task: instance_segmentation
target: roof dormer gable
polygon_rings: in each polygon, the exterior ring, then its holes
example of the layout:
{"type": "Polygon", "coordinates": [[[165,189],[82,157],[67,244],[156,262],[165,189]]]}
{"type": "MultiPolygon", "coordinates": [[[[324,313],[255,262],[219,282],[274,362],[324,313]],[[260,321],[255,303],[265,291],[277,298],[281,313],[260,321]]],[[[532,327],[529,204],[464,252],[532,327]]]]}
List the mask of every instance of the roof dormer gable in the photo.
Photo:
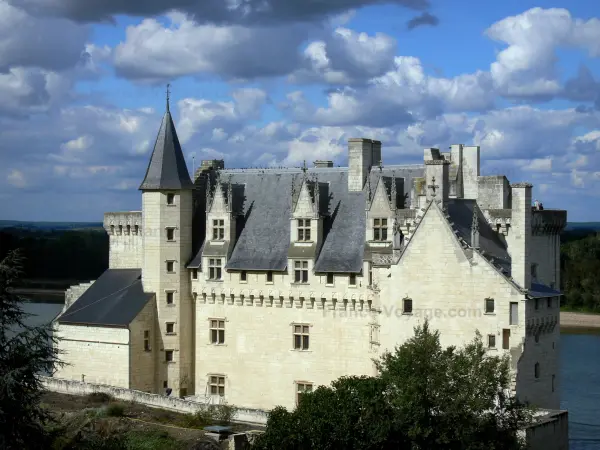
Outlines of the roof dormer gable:
{"type": "Polygon", "coordinates": [[[319,184],[317,180],[310,180],[305,176],[303,176],[298,190],[293,192],[293,198],[292,213],[294,217],[306,217],[317,218],[319,215],[319,184]]]}
{"type": "Polygon", "coordinates": [[[212,190],[210,184],[207,187],[207,212],[212,214],[227,213],[231,213],[232,195],[232,186],[230,182],[226,183],[222,183],[218,177],[212,190]]]}

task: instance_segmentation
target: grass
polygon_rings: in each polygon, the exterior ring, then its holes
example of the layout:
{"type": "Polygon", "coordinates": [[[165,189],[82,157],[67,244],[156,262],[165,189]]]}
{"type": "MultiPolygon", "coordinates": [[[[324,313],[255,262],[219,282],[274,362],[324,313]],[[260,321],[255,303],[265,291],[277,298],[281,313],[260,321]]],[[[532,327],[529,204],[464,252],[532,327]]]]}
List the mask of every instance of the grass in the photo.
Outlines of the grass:
{"type": "Polygon", "coordinates": [[[142,432],[138,431],[130,431],[124,435],[124,440],[127,450],[171,450],[183,448],[183,444],[169,436],[165,431],[146,431],[142,432]]]}

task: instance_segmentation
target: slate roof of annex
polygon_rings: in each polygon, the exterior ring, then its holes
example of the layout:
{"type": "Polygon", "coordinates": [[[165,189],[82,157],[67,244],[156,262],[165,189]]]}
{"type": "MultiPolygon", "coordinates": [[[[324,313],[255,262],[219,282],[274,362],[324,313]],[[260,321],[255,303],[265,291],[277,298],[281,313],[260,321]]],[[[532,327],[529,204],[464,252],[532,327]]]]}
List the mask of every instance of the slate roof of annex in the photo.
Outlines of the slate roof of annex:
{"type": "MultiPolygon", "coordinates": [[[[279,169],[229,169],[220,171],[221,182],[232,182],[232,207],[235,214],[243,216],[244,222],[226,266],[230,270],[282,271],[286,269],[291,248],[290,235],[293,195],[300,190],[304,174],[301,168],[283,168],[279,169]]],[[[389,200],[390,194],[391,177],[395,176],[397,180],[397,190],[408,192],[414,178],[424,176],[424,165],[404,165],[373,168],[363,191],[353,192],[348,191],[348,167],[308,168],[305,175],[308,180],[318,179],[321,199],[319,209],[324,218],[323,227],[324,238],[321,249],[314,249],[317,253],[314,272],[359,273],[362,269],[365,252],[366,225],[365,220],[365,208],[370,189],[373,197],[379,179],[383,176],[389,200]]],[[[207,245],[203,244],[202,248],[187,267],[201,267],[202,252],[207,245]]]]}
{"type": "Polygon", "coordinates": [[[127,327],[151,298],[155,295],[143,292],[141,277],[141,269],[107,269],[58,319],[58,323],[69,324],[127,327]]]}

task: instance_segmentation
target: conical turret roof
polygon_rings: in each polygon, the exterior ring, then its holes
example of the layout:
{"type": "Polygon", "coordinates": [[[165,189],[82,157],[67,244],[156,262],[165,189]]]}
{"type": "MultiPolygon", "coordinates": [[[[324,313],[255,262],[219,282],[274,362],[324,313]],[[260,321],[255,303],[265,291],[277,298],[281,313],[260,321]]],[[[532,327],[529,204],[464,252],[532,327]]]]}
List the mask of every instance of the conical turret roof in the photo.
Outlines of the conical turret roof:
{"type": "Polygon", "coordinates": [[[193,184],[190,177],[170,112],[168,100],[167,101],[167,108],[162,120],[151,158],[143,181],[139,188],[141,190],[176,190],[193,189],[193,184]]]}

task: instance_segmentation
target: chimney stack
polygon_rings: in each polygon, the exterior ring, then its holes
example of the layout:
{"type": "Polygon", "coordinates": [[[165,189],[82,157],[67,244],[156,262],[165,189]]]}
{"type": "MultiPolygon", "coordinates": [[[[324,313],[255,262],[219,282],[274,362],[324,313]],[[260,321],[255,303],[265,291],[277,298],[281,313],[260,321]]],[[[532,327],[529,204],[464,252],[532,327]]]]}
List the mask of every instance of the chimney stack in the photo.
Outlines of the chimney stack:
{"type": "Polygon", "coordinates": [[[348,187],[349,191],[354,192],[362,191],[366,180],[371,168],[375,165],[379,164],[381,160],[381,142],[374,140],[362,138],[350,138],[348,141],[348,187]]]}
{"type": "Polygon", "coordinates": [[[531,263],[529,250],[531,241],[532,199],[532,184],[528,183],[517,183],[511,185],[512,197],[511,234],[512,234],[511,245],[509,245],[512,266],[511,271],[511,275],[514,281],[520,286],[525,289],[531,289],[531,263]]]}
{"type": "Polygon", "coordinates": [[[449,195],[449,169],[450,161],[447,160],[440,154],[439,149],[433,148],[425,149],[424,155],[425,171],[425,189],[427,201],[435,200],[440,201],[443,205],[448,201],[449,195]]]}

